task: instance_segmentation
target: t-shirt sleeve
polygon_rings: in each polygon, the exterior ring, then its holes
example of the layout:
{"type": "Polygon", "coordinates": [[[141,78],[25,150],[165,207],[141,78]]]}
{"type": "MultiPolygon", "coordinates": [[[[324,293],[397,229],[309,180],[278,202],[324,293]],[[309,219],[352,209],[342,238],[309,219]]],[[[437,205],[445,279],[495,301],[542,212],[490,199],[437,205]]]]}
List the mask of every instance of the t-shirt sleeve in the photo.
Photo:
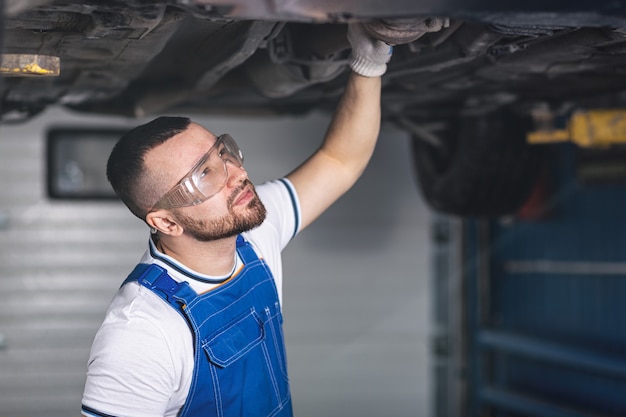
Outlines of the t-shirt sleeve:
{"type": "Polygon", "coordinates": [[[115,317],[103,323],[94,340],[88,365],[87,378],[82,403],[82,414],[86,416],[114,416],[161,417],[167,414],[168,405],[178,379],[175,374],[172,354],[162,330],[156,325],[153,319],[136,313],[122,319],[115,317]]]}

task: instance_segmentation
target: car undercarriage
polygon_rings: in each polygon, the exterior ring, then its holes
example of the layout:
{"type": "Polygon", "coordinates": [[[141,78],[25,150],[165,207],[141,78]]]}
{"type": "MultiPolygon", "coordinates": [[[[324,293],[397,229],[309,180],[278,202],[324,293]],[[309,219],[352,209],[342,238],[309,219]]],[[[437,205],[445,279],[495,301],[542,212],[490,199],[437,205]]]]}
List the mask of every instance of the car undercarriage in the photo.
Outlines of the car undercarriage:
{"type": "Polygon", "coordinates": [[[518,2],[514,5],[491,1],[443,1],[439,2],[396,0],[381,2],[303,1],[221,1],[177,0],[161,1],[10,1],[4,3],[2,41],[4,46],[1,114],[4,123],[25,121],[54,104],[81,112],[137,117],[165,113],[240,114],[299,114],[314,110],[332,111],[345,83],[350,47],[345,36],[348,22],[365,22],[377,37],[398,44],[383,80],[383,119],[406,130],[415,138],[415,157],[420,184],[428,201],[437,209],[459,215],[500,215],[512,212],[522,204],[536,180],[544,155],[539,147],[528,147],[524,139],[526,131],[533,128],[537,113],[550,114],[553,121],[580,107],[620,107],[626,87],[626,6],[615,2],[518,2]],[[486,159],[499,161],[493,171],[477,173],[469,186],[467,170],[482,171],[486,159]],[[485,185],[488,178],[504,174],[515,178],[497,185],[485,185]],[[475,158],[471,168],[464,167],[475,158]]]}

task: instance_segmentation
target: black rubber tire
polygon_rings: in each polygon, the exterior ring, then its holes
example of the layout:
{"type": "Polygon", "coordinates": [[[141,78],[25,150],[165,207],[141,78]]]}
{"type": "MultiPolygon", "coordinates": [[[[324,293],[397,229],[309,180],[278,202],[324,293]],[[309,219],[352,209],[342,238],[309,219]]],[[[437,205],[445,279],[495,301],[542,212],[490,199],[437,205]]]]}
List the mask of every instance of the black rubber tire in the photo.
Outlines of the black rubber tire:
{"type": "Polygon", "coordinates": [[[508,215],[517,211],[527,199],[541,172],[545,153],[543,147],[527,145],[526,134],[530,127],[530,120],[519,117],[508,111],[502,110],[487,117],[464,117],[453,123],[442,138],[444,147],[436,147],[418,138],[413,139],[413,159],[418,182],[425,200],[434,210],[458,216],[488,218],[508,215]]]}

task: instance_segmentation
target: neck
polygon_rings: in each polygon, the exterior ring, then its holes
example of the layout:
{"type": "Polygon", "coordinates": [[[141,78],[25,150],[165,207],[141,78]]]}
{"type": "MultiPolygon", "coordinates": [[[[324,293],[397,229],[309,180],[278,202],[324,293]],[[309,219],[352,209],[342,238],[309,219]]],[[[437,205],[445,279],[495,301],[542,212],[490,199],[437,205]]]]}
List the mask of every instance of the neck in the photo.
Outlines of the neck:
{"type": "Polygon", "coordinates": [[[232,237],[208,242],[199,241],[185,236],[179,236],[174,238],[169,236],[160,236],[156,241],[157,248],[163,253],[171,257],[187,267],[202,274],[213,276],[221,276],[230,273],[234,267],[236,247],[236,237],[232,237]]]}

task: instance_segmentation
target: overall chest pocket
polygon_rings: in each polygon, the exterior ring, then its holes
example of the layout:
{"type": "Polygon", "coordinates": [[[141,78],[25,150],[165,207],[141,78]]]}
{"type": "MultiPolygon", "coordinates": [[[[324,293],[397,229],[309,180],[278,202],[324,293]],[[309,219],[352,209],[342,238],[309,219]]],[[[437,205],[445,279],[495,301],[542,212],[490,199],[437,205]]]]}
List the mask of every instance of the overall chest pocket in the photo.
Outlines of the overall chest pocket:
{"type": "Polygon", "coordinates": [[[223,415],[275,416],[290,402],[289,384],[287,379],[282,332],[277,334],[280,318],[266,308],[258,312],[254,308],[241,315],[204,339],[202,346],[211,369],[215,397],[222,408],[223,415]]]}
{"type": "Polygon", "coordinates": [[[209,360],[216,365],[223,368],[228,366],[236,361],[245,355],[261,343],[265,337],[264,323],[254,309],[251,309],[249,313],[237,319],[218,331],[204,342],[203,347],[208,356],[209,360]]]}

